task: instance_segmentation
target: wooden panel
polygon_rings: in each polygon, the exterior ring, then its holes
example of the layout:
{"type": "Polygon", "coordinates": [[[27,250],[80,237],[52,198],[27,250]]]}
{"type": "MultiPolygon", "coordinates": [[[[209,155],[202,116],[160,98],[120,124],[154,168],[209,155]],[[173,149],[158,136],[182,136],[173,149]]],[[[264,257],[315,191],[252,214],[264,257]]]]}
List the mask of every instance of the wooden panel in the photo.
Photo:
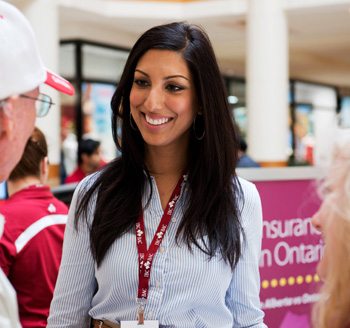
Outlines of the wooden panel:
{"type": "Polygon", "coordinates": [[[49,173],[47,185],[51,186],[49,187],[54,187],[59,185],[60,183],[60,165],[58,164],[50,164],[49,169],[49,173]]]}

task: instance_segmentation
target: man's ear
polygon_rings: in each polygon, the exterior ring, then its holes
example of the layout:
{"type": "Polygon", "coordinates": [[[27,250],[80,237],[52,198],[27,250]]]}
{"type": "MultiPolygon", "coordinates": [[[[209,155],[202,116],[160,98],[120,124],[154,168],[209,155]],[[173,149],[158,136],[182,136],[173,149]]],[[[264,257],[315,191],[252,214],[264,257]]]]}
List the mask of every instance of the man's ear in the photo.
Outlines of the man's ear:
{"type": "Polygon", "coordinates": [[[8,98],[8,99],[0,110],[0,137],[1,139],[5,139],[8,141],[12,141],[15,135],[14,130],[14,105],[15,99],[12,97],[8,98]]]}

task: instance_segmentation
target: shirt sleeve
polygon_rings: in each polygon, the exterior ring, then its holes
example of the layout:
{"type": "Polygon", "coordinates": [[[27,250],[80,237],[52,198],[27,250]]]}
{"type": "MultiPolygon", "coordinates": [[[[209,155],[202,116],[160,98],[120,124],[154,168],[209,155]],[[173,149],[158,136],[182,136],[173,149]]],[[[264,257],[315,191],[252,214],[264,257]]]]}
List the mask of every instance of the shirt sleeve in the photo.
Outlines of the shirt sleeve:
{"type": "MultiPolygon", "coordinates": [[[[17,253],[16,248],[9,232],[7,231],[6,226],[6,221],[3,235],[1,236],[0,243],[0,266],[3,271],[8,278],[12,266],[16,259],[17,255],[17,253]]],[[[6,220],[7,214],[5,217],[5,222],[6,220]]]]}
{"type": "MultiPolygon", "coordinates": [[[[16,293],[12,286],[3,272],[0,267],[0,327],[22,328],[21,327],[19,320],[16,293]]],[[[0,238],[3,232],[4,220],[4,216],[0,213],[0,238]]]]}
{"type": "MultiPolygon", "coordinates": [[[[91,309],[91,301],[97,285],[95,278],[95,263],[90,250],[90,230],[85,218],[80,219],[77,232],[74,225],[75,212],[78,200],[83,189],[87,187],[86,179],[75,190],[71,204],[64,236],[63,251],[61,263],[53,298],[51,304],[47,327],[51,328],[56,327],[85,328],[90,326],[89,310],[91,309]]],[[[89,206],[88,213],[88,222],[91,222],[94,211],[94,206],[89,206]]],[[[94,195],[90,201],[90,204],[94,204],[94,195]]]]}
{"type": "Polygon", "coordinates": [[[260,197],[256,188],[254,185],[245,181],[244,192],[244,205],[241,217],[243,227],[245,234],[245,242],[242,240],[242,255],[233,273],[233,277],[226,295],[226,304],[233,314],[233,327],[247,327],[266,328],[267,326],[263,323],[264,313],[260,308],[260,300],[259,296],[260,288],[259,260],[261,251],[262,233],[262,210],[260,197]]]}

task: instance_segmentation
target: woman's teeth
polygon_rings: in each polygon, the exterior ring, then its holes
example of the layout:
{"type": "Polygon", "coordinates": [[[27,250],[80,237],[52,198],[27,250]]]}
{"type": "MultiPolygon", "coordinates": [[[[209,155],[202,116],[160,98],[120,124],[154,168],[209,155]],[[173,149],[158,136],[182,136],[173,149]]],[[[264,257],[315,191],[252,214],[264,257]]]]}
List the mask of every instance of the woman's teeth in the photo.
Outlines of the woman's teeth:
{"type": "Polygon", "coordinates": [[[160,125],[168,122],[172,118],[165,118],[157,119],[153,119],[149,117],[146,115],[145,114],[145,118],[148,123],[152,125],[160,125]]]}

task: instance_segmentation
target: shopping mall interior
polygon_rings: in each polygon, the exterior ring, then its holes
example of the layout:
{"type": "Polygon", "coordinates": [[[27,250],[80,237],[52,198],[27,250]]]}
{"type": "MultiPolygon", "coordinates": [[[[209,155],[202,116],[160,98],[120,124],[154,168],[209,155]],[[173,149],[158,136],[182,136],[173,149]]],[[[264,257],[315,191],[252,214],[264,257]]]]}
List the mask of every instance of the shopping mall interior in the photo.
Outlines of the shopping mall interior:
{"type": "Polygon", "coordinates": [[[262,254],[260,262],[261,290],[261,305],[266,315],[266,324],[270,327],[310,327],[310,307],[317,298],[320,279],[316,272],[316,265],[323,252],[324,244],[311,225],[311,217],[321,203],[317,195],[317,183],[331,159],[332,141],[339,129],[350,129],[350,0],[138,0],[11,0],[10,2],[21,10],[33,26],[45,65],[63,76],[75,86],[75,96],[66,96],[43,86],[42,91],[49,93],[56,105],[46,117],[37,119],[36,124],[44,133],[48,141],[50,168],[50,185],[55,194],[69,204],[75,186],[63,186],[64,175],[74,171],[77,161],[76,153],[78,141],[88,137],[100,141],[104,158],[107,162],[119,155],[112,138],[110,115],[110,100],[117,86],[130,50],[140,35],[152,26],[175,21],[185,21],[202,26],[208,34],[215,51],[235,121],[248,146],[247,153],[262,167],[237,169],[237,175],[255,183],[261,198],[264,222],[263,227],[262,254]]]}
{"type": "Polygon", "coordinates": [[[328,160],[324,154],[329,153],[329,142],[334,126],[340,122],[344,126],[350,126],[350,6],[348,0],[218,0],[192,1],[188,0],[160,1],[74,0],[11,0],[27,17],[34,28],[45,65],[58,71],[75,85],[77,91],[75,97],[52,95],[59,110],[51,111],[48,116],[37,120],[37,125],[46,133],[50,143],[51,184],[59,184],[61,154],[64,138],[79,140],[87,134],[101,140],[106,160],[114,158],[117,152],[112,141],[109,125],[109,101],[118,81],[130,49],[141,34],[152,26],[173,21],[185,21],[201,25],[207,32],[211,40],[224,78],[235,119],[248,145],[248,154],[264,167],[319,165],[328,160]]]}

